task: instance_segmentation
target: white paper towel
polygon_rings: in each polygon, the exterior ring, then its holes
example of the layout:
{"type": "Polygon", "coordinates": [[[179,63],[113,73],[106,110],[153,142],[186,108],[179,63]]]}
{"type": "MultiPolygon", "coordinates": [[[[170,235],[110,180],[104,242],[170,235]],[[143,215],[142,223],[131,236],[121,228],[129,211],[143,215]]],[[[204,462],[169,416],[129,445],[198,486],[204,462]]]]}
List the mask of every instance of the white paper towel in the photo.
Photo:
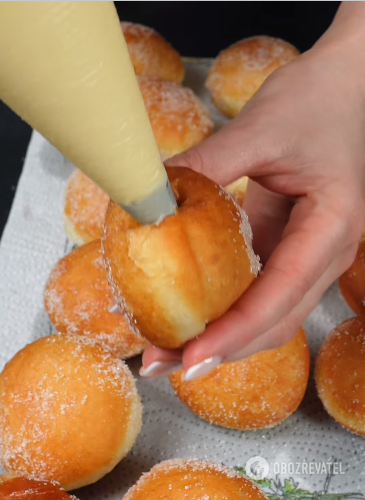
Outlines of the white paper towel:
{"type": "MultiPolygon", "coordinates": [[[[317,492],[317,496],[302,493],[302,498],[334,498],[329,494],[365,491],[365,440],[343,429],[327,415],[318,399],[311,374],[307,392],[299,410],[283,423],[269,430],[242,432],[212,426],[200,420],[176,398],[167,379],[138,380],[138,388],[144,404],[143,429],[131,453],[112,472],[99,482],[75,492],[81,500],[121,499],[126,489],[134,483],[142,473],[161,460],[176,457],[190,457],[205,458],[233,466],[244,466],[249,458],[258,455],[266,459],[270,467],[266,493],[273,498],[288,498],[290,489],[294,498],[300,498],[298,487],[312,492],[317,492]],[[278,463],[294,464],[330,462],[338,460],[340,474],[294,474],[292,469],[276,478],[278,463]]],[[[0,369],[24,345],[52,332],[43,304],[43,290],[51,268],[69,249],[63,226],[63,199],[66,182],[74,167],[38,133],[33,133],[12,209],[0,246],[0,369]]],[[[327,333],[344,319],[352,314],[339,295],[338,287],[334,284],[305,324],[313,360],[327,333]]],[[[185,83],[199,95],[210,109],[218,128],[226,121],[210,103],[204,84],[210,60],[195,60],[186,63],[187,73],[185,83]]],[[[128,363],[136,375],[140,362],[138,358],[128,363]]],[[[336,498],[365,498],[360,494],[350,496],[342,495],[336,498]]]]}

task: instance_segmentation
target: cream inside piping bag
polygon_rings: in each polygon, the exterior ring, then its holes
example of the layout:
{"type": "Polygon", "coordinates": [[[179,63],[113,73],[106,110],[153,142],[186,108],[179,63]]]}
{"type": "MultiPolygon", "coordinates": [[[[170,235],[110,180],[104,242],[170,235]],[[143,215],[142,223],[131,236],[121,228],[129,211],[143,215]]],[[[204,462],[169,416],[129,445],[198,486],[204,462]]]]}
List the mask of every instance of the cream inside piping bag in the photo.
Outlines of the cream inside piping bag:
{"type": "Polygon", "coordinates": [[[115,7],[112,2],[52,2],[0,2],[0,98],[11,108],[52,143],[72,162],[101,187],[114,201],[122,206],[141,222],[148,223],[154,222],[175,211],[176,205],[158,149],[130,59],[115,7]]]}

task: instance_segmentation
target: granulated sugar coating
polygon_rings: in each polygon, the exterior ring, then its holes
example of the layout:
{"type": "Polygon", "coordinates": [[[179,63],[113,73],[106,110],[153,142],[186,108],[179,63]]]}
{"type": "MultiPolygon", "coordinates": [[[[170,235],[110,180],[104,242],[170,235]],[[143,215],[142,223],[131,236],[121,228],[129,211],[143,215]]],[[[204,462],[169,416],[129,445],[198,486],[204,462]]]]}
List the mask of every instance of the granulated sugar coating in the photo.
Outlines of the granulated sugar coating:
{"type": "Polygon", "coordinates": [[[330,333],[324,342],[317,357],[315,375],[318,394],[325,408],[332,417],[344,427],[354,432],[365,436],[365,318],[358,317],[345,320],[330,333]]]}
{"type": "Polygon", "coordinates": [[[186,459],[175,459],[162,462],[152,468],[150,472],[143,474],[137,483],[128,491],[123,500],[165,500],[265,500],[265,496],[254,483],[226,467],[206,460],[186,459]]]}
{"type": "Polygon", "coordinates": [[[266,36],[254,36],[240,41],[220,52],[210,69],[206,83],[207,88],[211,91],[213,102],[224,115],[231,118],[235,117],[244,105],[260,87],[271,73],[282,66],[296,59],[299,55],[297,49],[290,44],[282,40],[266,36]]]}
{"type": "Polygon", "coordinates": [[[195,380],[187,382],[182,382],[182,371],[169,376],[174,390],[183,403],[187,405],[196,415],[210,423],[224,427],[245,430],[272,427],[285,419],[297,409],[305,393],[309,374],[309,352],[304,330],[300,329],[295,338],[282,347],[270,351],[260,352],[244,360],[220,365],[210,373],[195,380]]]}
{"type": "Polygon", "coordinates": [[[134,330],[130,328],[127,322],[121,314],[110,313],[109,309],[115,304],[112,293],[107,281],[107,273],[103,263],[100,238],[75,250],[59,261],[53,269],[50,275],[44,292],[45,306],[52,323],[58,332],[81,335],[95,340],[110,348],[115,355],[123,359],[131,357],[141,353],[148,343],[134,330]]]}
{"type": "Polygon", "coordinates": [[[213,133],[214,125],[210,113],[192,90],[174,82],[144,77],[139,77],[138,80],[148,115],[150,119],[154,135],[157,141],[162,159],[166,159],[184,151],[191,147],[197,145],[213,133]]]}
{"type": "Polygon", "coordinates": [[[111,470],[130,450],[141,428],[141,405],[133,378],[127,366],[110,352],[89,339],[61,334],[43,338],[25,347],[8,363],[0,376],[0,461],[6,471],[22,473],[40,479],[56,481],[67,490],[95,482],[111,470]]]}
{"type": "Polygon", "coordinates": [[[138,24],[127,22],[122,22],[121,24],[124,36],[127,43],[129,53],[136,75],[142,75],[159,78],[172,81],[181,82],[184,76],[184,67],[180,56],[177,52],[164,38],[151,28],[138,24]]]}
{"type": "Polygon", "coordinates": [[[64,213],[65,219],[65,229],[67,234],[71,240],[78,245],[81,245],[97,239],[101,237],[102,230],[109,198],[104,191],[79,170],[76,170],[70,178],[65,191],[64,213]]]}

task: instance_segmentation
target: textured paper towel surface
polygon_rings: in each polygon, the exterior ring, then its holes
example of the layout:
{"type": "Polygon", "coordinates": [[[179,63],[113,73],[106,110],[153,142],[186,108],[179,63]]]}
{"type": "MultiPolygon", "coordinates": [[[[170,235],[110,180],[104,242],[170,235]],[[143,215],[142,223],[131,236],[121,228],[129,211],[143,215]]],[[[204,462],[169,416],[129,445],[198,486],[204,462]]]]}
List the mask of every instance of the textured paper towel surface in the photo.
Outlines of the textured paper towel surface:
{"type": "MultiPolygon", "coordinates": [[[[305,490],[330,493],[365,492],[365,440],[343,429],[328,416],[317,397],[312,373],[307,392],[299,410],[283,423],[269,430],[242,432],[211,426],[200,420],[177,399],[166,379],[138,380],[138,388],[144,404],[143,429],[130,455],[119,464],[114,471],[96,484],[79,490],[76,495],[82,500],[121,499],[126,489],[136,481],[143,471],[148,471],[156,462],[175,457],[189,457],[206,458],[233,466],[244,466],[250,457],[258,455],[264,457],[270,464],[269,478],[275,479],[275,462],[290,463],[338,461],[344,474],[284,474],[278,478],[282,481],[290,476],[305,490]]],[[[52,332],[43,304],[43,289],[51,268],[71,247],[65,236],[63,225],[63,200],[65,184],[74,167],[39,134],[34,133],[29,148],[10,217],[1,242],[0,251],[0,369],[22,346],[52,332]]],[[[305,325],[313,359],[327,333],[342,320],[352,315],[339,295],[338,288],[334,284],[305,325]]],[[[191,86],[209,107],[218,127],[226,122],[210,103],[208,94],[203,85],[210,61],[198,60],[187,64],[186,85],[191,86]]],[[[128,362],[135,375],[139,372],[140,358],[128,362]]],[[[278,495],[284,495],[281,486],[276,483],[278,495]]],[[[364,498],[359,494],[350,498],[364,498]]]]}

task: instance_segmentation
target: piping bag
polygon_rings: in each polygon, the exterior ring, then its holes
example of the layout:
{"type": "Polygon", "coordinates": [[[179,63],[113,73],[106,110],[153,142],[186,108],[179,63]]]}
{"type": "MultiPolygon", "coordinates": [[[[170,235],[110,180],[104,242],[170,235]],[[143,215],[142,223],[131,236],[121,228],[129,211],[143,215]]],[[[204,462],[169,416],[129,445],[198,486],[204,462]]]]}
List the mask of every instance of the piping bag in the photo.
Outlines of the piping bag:
{"type": "Polygon", "coordinates": [[[114,4],[109,1],[83,2],[46,2],[0,2],[0,98],[14,111],[47,139],[66,157],[104,190],[110,198],[121,206],[142,224],[158,223],[166,216],[175,212],[177,205],[162,162],[140,91],[114,4]]]}

